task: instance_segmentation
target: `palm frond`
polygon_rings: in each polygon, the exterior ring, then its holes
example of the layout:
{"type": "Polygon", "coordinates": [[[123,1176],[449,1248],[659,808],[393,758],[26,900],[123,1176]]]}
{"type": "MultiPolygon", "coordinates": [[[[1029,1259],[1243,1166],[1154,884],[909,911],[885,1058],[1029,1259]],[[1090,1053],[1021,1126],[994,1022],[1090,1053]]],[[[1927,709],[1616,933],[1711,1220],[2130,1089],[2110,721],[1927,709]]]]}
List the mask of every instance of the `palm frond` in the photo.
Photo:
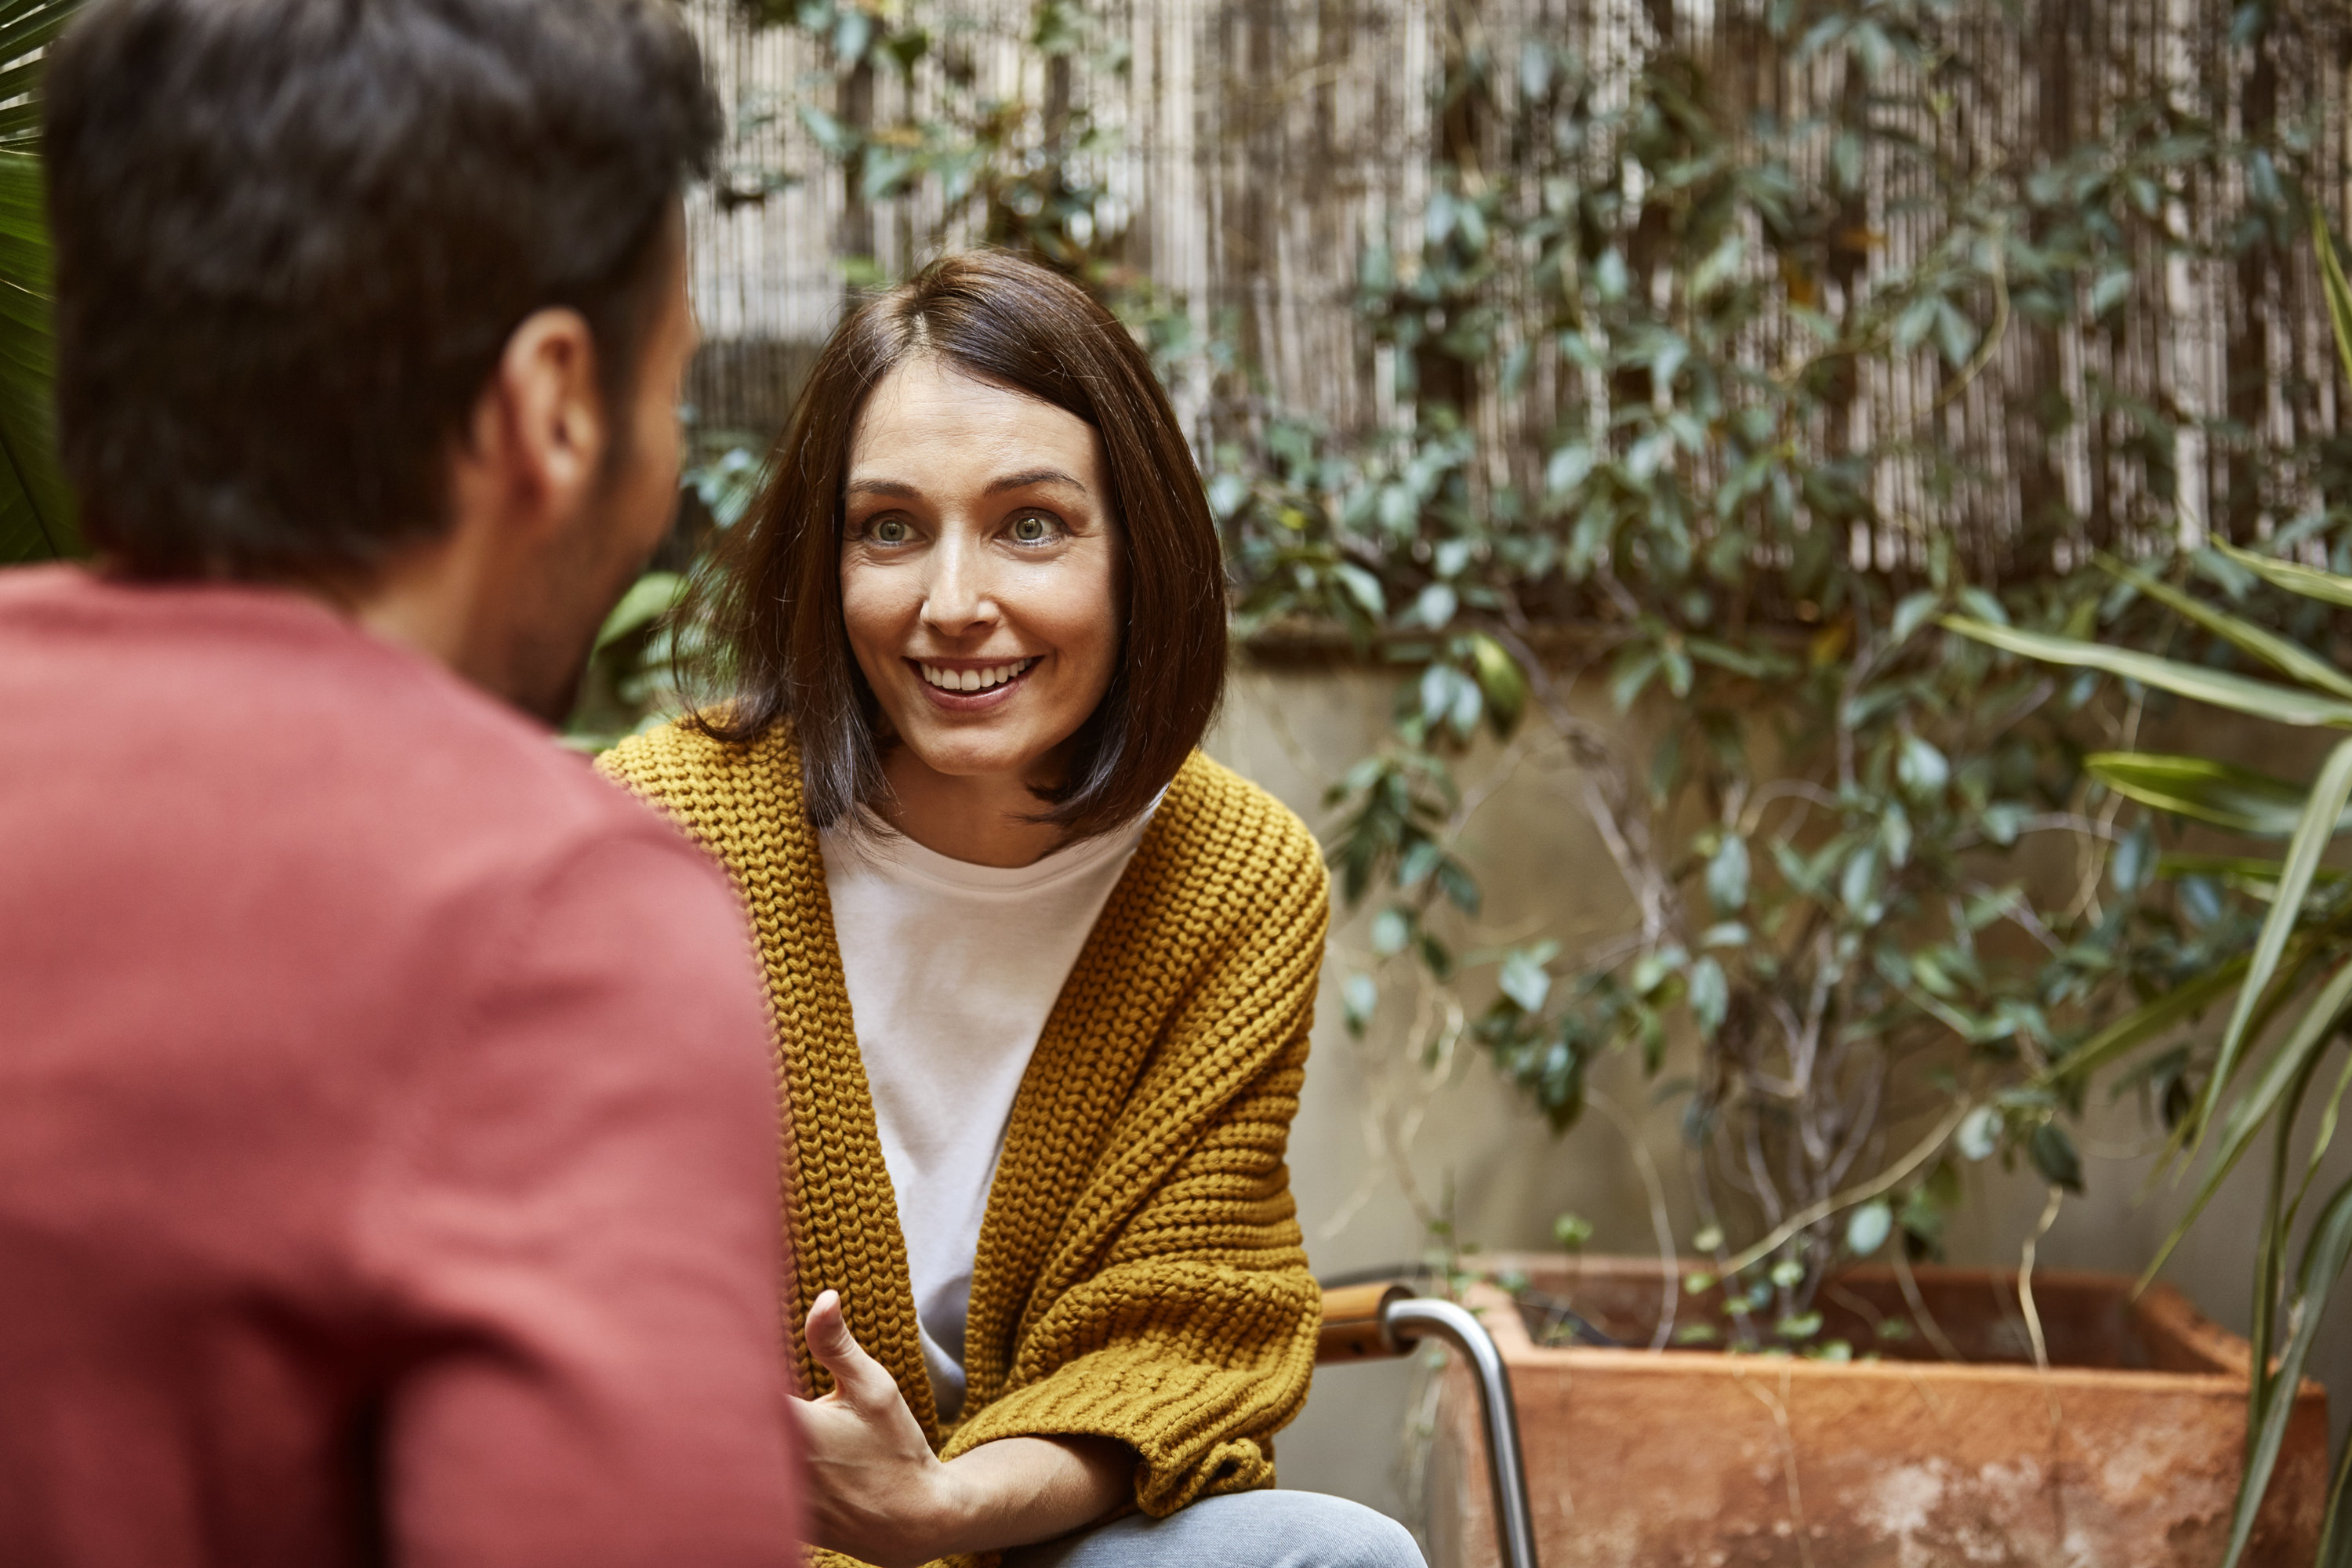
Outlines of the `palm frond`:
{"type": "Polygon", "coordinates": [[[80,554],[83,547],[70,492],[57,458],[53,395],[54,361],[50,315],[50,255],[46,219],[46,190],[37,153],[42,53],[75,12],[79,0],[0,0],[0,565],[80,554]]]}

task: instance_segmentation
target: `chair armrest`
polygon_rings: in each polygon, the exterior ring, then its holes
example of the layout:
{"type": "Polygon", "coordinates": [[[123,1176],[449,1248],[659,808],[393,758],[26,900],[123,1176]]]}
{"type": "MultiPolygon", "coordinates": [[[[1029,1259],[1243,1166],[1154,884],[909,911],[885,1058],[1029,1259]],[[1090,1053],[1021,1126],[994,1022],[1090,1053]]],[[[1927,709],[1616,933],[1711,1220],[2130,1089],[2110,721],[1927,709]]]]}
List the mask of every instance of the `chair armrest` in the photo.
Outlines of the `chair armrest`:
{"type": "Polygon", "coordinates": [[[1412,1293],[1407,1286],[1394,1282],[1375,1282],[1324,1291],[1317,1357],[1317,1364],[1391,1358],[1404,1354],[1403,1347],[1391,1341],[1382,1325],[1383,1311],[1391,1302],[1409,1299],[1412,1293]]]}

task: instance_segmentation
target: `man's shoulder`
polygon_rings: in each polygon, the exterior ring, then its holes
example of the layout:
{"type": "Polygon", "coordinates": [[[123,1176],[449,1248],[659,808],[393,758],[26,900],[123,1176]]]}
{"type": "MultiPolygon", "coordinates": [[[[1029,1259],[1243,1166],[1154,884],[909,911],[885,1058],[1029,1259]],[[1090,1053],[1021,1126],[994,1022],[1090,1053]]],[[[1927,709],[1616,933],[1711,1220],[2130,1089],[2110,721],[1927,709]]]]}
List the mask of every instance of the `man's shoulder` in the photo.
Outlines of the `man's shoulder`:
{"type": "Polygon", "coordinates": [[[675,835],[533,722],[424,657],[363,634],[303,597],[259,590],[116,585],[67,569],[0,575],[0,706],[23,724],[0,767],[0,795],[14,822],[0,834],[66,833],[86,858],[111,843],[165,873],[183,867],[194,890],[233,855],[249,881],[415,889],[422,899],[505,877],[532,878],[554,861],[614,836],[675,841],[675,835]]]}
{"type": "Polygon", "coordinates": [[[345,1087],[341,1127],[370,1126],[367,1096],[448,1056],[445,1044],[542,1015],[567,998],[721,987],[758,1023],[740,915],[721,875],[670,826],[606,782],[548,732],[414,655],[380,644],[300,604],[165,594],[136,605],[0,587],[0,709],[12,725],[0,762],[0,923],[18,938],[0,956],[0,983],[20,1039],[79,1042],[73,1062],[104,1060],[115,1083],[168,1080],[178,1064],[209,1060],[220,1069],[173,1086],[168,1098],[236,1117],[216,1084],[296,1104],[328,1079],[345,1087]]]}

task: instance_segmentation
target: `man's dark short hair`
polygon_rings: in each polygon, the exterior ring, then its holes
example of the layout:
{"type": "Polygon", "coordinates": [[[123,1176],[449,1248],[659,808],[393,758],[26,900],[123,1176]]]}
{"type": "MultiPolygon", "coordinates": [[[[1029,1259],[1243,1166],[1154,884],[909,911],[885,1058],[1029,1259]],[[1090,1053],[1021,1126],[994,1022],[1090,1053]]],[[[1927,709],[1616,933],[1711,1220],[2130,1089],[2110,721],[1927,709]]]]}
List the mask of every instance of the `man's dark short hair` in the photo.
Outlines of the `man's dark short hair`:
{"type": "Polygon", "coordinates": [[[47,72],[45,141],[56,251],[59,440],[93,545],[140,576],[323,579],[365,574],[400,547],[437,538],[448,527],[447,460],[511,332],[536,310],[568,305],[590,323],[607,402],[629,386],[669,268],[671,213],[684,183],[706,170],[722,127],[695,44],[667,0],[96,0],[57,46],[47,72]]]}
{"type": "Polygon", "coordinates": [[[1045,795],[1038,816],[1084,837],[1137,816],[1168,784],[1204,734],[1222,698],[1227,644],[1225,590],[1217,533],[1183,430],[1143,351],[1113,315],[1065,276],[1010,254],[984,250],[948,256],[862,308],[838,328],[821,353],[776,446],[766,491],[722,545],[718,575],[699,581],[680,616],[708,625],[727,696],[698,710],[692,722],[713,737],[742,744],[790,721],[801,751],[806,810],[819,827],[887,796],[880,759],[890,740],[877,702],[856,663],[844,620],[839,558],[846,473],[856,426],[870,392],[898,365],[932,354],[965,374],[1024,394],[1076,416],[1100,434],[1124,564],[1123,642],[1107,694],[1079,730],[1068,779],[1045,795]]]}

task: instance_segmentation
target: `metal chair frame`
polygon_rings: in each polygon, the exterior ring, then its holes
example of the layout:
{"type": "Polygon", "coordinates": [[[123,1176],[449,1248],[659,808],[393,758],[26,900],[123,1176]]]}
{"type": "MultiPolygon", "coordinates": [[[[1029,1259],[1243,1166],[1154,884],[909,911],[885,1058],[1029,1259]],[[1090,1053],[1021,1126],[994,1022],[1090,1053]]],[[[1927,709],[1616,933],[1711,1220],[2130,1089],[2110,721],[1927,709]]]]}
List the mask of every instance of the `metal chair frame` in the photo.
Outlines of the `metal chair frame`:
{"type": "Polygon", "coordinates": [[[1417,1343],[1434,1339],[1452,1346],[1468,1366],[1480,1396],[1488,1470],[1504,1568],[1538,1568],[1516,1412],[1506,1367],[1491,1335],[1471,1312],[1451,1300],[1416,1296],[1403,1283],[1375,1283],[1326,1289],[1317,1358],[1318,1365],[1403,1356],[1417,1343]]]}

